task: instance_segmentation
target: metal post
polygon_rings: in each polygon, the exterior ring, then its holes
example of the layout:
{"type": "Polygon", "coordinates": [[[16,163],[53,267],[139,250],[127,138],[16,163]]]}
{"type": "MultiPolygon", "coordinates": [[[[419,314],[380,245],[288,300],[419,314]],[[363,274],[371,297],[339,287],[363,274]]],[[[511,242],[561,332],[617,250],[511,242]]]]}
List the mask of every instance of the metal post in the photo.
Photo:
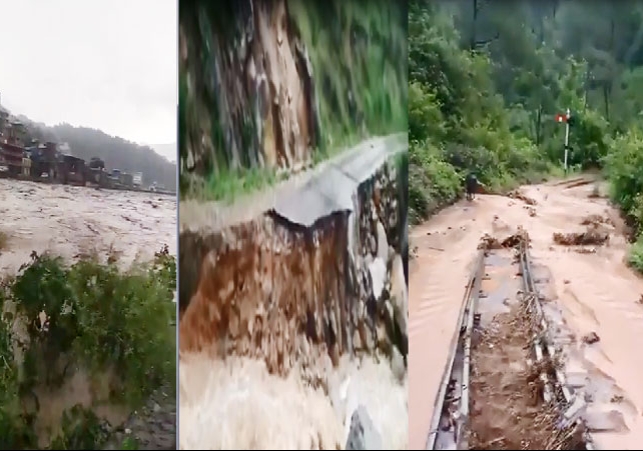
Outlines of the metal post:
{"type": "Polygon", "coordinates": [[[565,139],[564,168],[565,172],[567,172],[568,166],[568,158],[569,136],[569,125],[570,113],[570,109],[568,108],[566,112],[566,122],[565,139]]]}

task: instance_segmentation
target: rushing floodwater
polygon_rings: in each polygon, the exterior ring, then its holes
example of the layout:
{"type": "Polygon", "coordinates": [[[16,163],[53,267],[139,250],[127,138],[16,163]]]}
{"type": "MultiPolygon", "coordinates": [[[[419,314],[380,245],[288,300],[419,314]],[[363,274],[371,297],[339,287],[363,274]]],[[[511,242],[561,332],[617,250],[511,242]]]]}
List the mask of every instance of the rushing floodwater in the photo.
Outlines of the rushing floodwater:
{"type": "Polygon", "coordinates": [[[176,222],[177,210],[175,197],[157,194],[125,191],[101,190],[89,188],[0,179],[0,233],[6,236],[6,242],[0,250],[0,273],[11,273],[16,271],[21,264],[28,261],[30,253],[34,250],[40,253],[47,251],[71,260],[96,250],[103,256],[112,248],[124,264],[128,264],[137,258],[148,259],[166,243],[171,251],[176,256],[176,222]]]}
{"type": "Polygon", "coordinates": [[[344,356],[338,368],[325,374],[329,394],[319,389],[314,389],[302,380],[297,369],[293,370],[288,378],[269,375],[264,363],[253,359],[230,356],[224,361],[211,359],[202,354],[181,355],[180,372],[180,449],[344,449],[353,411],[361,404],[365,407],[381,437],[383,449],[407,449],[408,422],[407,417],[407,379],[400,381],[396,379],[387,360],[376,361],[373,357],[351,360],[344,356]]]}

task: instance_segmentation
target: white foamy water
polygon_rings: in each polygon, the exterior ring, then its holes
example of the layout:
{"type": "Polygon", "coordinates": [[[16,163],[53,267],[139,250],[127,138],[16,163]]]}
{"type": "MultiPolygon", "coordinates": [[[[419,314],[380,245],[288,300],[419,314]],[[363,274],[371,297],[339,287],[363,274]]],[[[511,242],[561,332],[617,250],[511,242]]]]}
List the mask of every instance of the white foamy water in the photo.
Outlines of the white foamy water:
{"type": "Polygon", "coordinates": [[[127,191],[97,190],[92,188],[47,184],[6,179],[0,179],[0,230],[8,239],[4,249],[0,249],[0,273],[14,273],[20,265],[28,261],[30,253],[34,250],[40,253],[48,250],[69,260],[95,250],[104,255],[111,247],[119,255],[123,264],[130,264],[135,258],[148,259],[165,244],[169,245],[170,252],[176,254],[176,236],[177,210],[175,197],[157,194],[127,191]]]}
{"type": "Polygon", "coordinates": [[[407,382],[400,383],[395,379],[388,361],[375,362],[373,358],[366,358],[360,362],[343,359],[338,368],[328,376],[329,395],[320,389],[313,389],[302,380],[298,371],[293,370],[287,379],[268,374],[264,362],[245,358],[229,357],[224,360],[213,360],[202,354],[181,356],[179,368],[180,382],[179,444],[181,449],[344,449],[352,413],[360,403],[365,406],[382,438],[383,449],[406,449],[408,425],[407,406],[407,382]]]}

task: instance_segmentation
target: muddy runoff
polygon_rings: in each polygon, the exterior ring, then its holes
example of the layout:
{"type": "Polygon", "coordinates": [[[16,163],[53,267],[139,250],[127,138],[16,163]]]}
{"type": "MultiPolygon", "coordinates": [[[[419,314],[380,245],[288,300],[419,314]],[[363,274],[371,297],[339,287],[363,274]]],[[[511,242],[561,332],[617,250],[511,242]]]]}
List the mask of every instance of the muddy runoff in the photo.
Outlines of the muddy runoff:
{"type": "Polygon", "coordinates": [[[47,252],[61,256],[70,262],[96,252],[104,258],[110,253],[117,257],[124,267],[136,260],[150,260],[163,244],[167,244],[172,254],[176,255],[176,198],[172,196],[128,191],[105,190],[4,179],[0,179],[0,212],[2,219],[0,234],[4,238],[0,247],[0,272],[4,274],[15,274],[20,266],[28,261],[32,250],[41,253],[47,252]]]}
{"type": "Polygon", "coordinates": [[[362,446],[405,449],[407,444],[406,367],[407,341],[407,293],[399,225],[404,220],[398,201],[398,175],[392,162],[386,164],[355,193],[356,205],[354,211],[336,211],[317,220],[311,227],[295,224],[271,210],[253,220],[212,231],[183,231],[180,236],[180,396],[181,404],[180,445],[182,449],[197,447],[215,449],[239,448],[358,449],[362,446]],[[198,418],[216,416],[217,420],[206,425],[198,418]]]}
{"type": "MultiPolygon", "coordinates": [[[[475,263],[474,256],[481,237],[488,234],[500,243],[522,226],[529,232],[531,274],[548,327],[548,341],[564,367],[560,372],[565,387],[577,402],[575,406],[586,425],[593,445],[597,449],[635,449],[641,441],[643,424],[640,408],[643,398],[643,391],[639,382],[643,359],[636,350],[643,344],[641,298],[643,280],[628,266],[629,230],[605,195],[607,188],[603,182],[587,175],[579,178],[521,187],[520,192],[537,202],[532,206],[519,199],[496,195],[479,195],[474,202],[460,202],[443,210],[424,224],[410,231],[412,246],[417,256],[410,263],[410,350],[409,377],[411,389],[409,423],[410,447],[424,447],[431,430],[437,404],[429,401],[438,399],[444,369],[449,363],[451,343],[460,327],[461,300],[475,263]],[[524,206],[536,208],[536,215],[532,216],[524,206]]],[[[509,263],[512,253],[498,248],[499,256],[491,252],[485,264],[490,280],[483,280],[480,304],[488,309],[487,318],[510,311],[502,301],[506,298],[511,306],[515,301],[522,277],[517,277],[518,267],[509,263]]],[[[483,327],[485,313],[480,320],[483,327]]]]}
{"type": "Polygon", "coordinates": [[[538,294],[533,285],[528,253],[529,236],[520,226],[516,233],[500,240],[483,237],[480,247],[483,253],[480,274],[485,274],[480,282],[471,340],[471,356],[470,415],[464,441],[470,449],[585,449],[585,427],[573,405],[569,408],[563,387],[558,383],[558,373],[564,369],[564,363],[547,340],[546,320],[539,304],[538,294]]]}

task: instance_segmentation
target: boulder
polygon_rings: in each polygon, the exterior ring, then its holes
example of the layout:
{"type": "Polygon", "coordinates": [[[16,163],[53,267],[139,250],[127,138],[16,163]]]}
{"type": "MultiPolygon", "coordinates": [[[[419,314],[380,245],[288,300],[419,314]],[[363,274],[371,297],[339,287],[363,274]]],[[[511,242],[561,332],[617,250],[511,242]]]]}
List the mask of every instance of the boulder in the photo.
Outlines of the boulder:
{"type": "Polygon", "coordinates": [[[353,413],[351,419],[351,424],[345,449],[348,450],[383,450],[381,437],[374,425],[365,407],[361,404],[353,413]]]}

